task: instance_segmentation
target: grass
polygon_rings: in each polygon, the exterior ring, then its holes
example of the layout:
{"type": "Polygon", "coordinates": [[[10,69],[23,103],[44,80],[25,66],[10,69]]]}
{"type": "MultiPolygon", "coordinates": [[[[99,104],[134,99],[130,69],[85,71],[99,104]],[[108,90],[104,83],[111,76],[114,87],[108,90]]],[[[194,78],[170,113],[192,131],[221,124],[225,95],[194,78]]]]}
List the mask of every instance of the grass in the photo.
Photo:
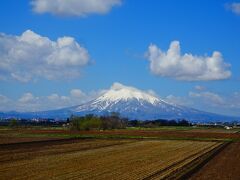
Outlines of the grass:
{"type": "MultiPolygon", "coordinates": [[[[230,137],[226,137],[222,136],[218,137],[211,136],[211,134],[203,137],[201,132],[199,135],[196,132],[193,137],[191,134],[190,127],[180,127],[176,126],[172,127],[151,128],[129,128],[125,130],[115,130],[99,131],[95,131],[93,134],[91,131],[77,132],[72,133],[71,131],[66,130],[60,131],[56,131],[60,129],[50,129],[52,131],[47,131],[48,129],[40,129],[41,131],[34,129],[0,129],[0,137],[3,138],[12,138],[12,139],[16,138],[17,143],[17,138],[21,138],[38,139],[44,138],[44,140],[57,138],[58,139],[72,138],[77,139],[134,139],[148,139],[171,140],[180,140],[203,141],[239,141],[240,139],[233,139],[230,137]],[[164,130],[171,130],[172,134],[164,130]],[[139,129],[142,131],[138,134],[139,129]],[[158,134],[158,132],[166,132],[162,133],[158,134]],[[154,129],[157,133],[153,132],[154,129]],[[140,133],[143,131],[145,133],[140,133]],[[188,129],[188,131],[185,130],[188,129]]],[[[205,131],[205,133],[207,132],[209,131],[205,131]]]]}
{"type": "Polygon", "coordinates": [[[148,130],[146,131],[151,130],[149,131],[154,130],[178,130],[182,131],[180,130],[184,131],[189,130],[196,129],[196,128],[189,126],[162,126],[160,127],[152,128],[136,127],[128,127],[125,129],[130,130],[148,130]]]}
{"type": "Polygon", "coordinates": [[[153,131],[198,131],[196,130],[202,131],[217,132],[224,132],[228,133],[233,132],[235,133],[240,132],[239,128],[235,128],[228,130],[227,130],[222,127],[204,127],[188,126],[162,126],[153,128],[135,127],[128,127],[125,129],[130,130],[136,130],[153,131]]]}

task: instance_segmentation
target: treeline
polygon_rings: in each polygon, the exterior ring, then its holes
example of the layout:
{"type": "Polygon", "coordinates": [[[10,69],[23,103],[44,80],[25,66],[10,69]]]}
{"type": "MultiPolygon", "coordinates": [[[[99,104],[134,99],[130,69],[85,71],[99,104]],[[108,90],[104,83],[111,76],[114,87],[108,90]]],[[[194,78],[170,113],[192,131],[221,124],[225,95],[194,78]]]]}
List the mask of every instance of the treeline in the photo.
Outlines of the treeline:
{"type": "Polygon", "coordinates": [[[75,116],[71,116],[70,121],[70,128],[73,130],[98,130],[117,129],[122,129],[126,128],[128,124],[128,120],[124,118],[120,118],[119,114],[117,113],[111,113],[111,115],[109,116],[96,116],[92,114],[80,117],[75,116]]]}
{"type": "Polygon", "coordinates": [[[140,127],[151,128],[163,126],[191,126],[191,123],[184,119],[178,120],[170,120],[158,119],[158,120],[142,121],[137,120],[133,120],[128,122],[128,126],[133,127],[140,127]]]}
{"type": "Polygon", "coordinates": [[[119,113],[113,113],[115,112],[111,113],[107,116],[98,116],[91,114],[79,117],[80,116],[72,116],[66,120],[56,121],[52,119],[44,119],[36,121],[23,119],[22,120],[10,119],[6,121],[0,121],[0,125],[7,126],[14,128],[35,127],[33,126],[39,127],[37,126],[48,127],[63,127],[61,126],[68,128],[72,130],[97,130],[120,129],[124,129],[127,127],[137,127],[152,128],[156,128],[162,126],[191,126],[192,124],[188,122],[188,121],[184,119],[180,120],[164,120],[166,119],[150,120],[143,121],[137,120],[129,120],[126,118],[122,118],[119,113]]]}
{"type": "Polygon", "coordinates": [[[150,128],[154,128],[162,126],[191,126],[191,123],[184,119],[178,120],[166,120],[162,119],[146,121],[133,120],[129,120],[125,118],[121,118],[119,114],[117,113],[111,113],[111,115],[109,116],[98,116],[92,115],[92,114],[80,117],[76,116],[72,116],[70,119],[70,128],[73,130],[93,130],[93,129],[97,130],[118,129],[123,129],[127,127],[139,127],[150,128]]]}
{"type": "Polygon", "coordinates": [[[0,126],[7,126],[11,128],[22,128],[35,127],[60,127],[67,122],[63,121],[55,121],[52,119],[43,119],[36,121],[37,120],[25,119],[21,119],[9,118],[11,119],[4,120],[0,120],[0,126]]]}

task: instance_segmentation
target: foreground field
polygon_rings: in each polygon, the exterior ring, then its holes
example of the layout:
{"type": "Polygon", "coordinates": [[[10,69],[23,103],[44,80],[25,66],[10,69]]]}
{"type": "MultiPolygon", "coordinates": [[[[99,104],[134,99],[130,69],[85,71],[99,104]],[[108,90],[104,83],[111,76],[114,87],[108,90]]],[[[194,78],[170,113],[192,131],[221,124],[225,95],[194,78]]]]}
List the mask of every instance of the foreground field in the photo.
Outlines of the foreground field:
{"type": "Polygon", "coordinates": [[[154,140],[71,140],[66,142],[56,141],[53,143],[42,142],[44,143],[32,143],[19,145],[1,145],[0,156],[1,161],[0,166],[0,175],[1,179],[44,179],[54,178],[89,179],[144,179],[142,178],[151,179],[167,177],[173,172],[205,153],[220,145],[222,143],[212,142],[182,141],[154,140]]]}
{"type": "Polygon", "coordinates": [[[211,179],[225,180],[232,179],[236,179],[236,180],[240,178],[240,171],[239,173],[240,165],[240,142],[235,142],[237,143],[232,143],[228,146],[221,152],[211,160],[201,169],[195,174],[191,177],[192,180],[211,179]]]}
{"type": "Polygon", "coordinates": [[[176,179],[180,177],[185,179],[189,177],[193,179],[216,179],[221,176],[221,179],[237,179],[240,159],[239,158],[240,136],[239,129],[235,129],[228,131],[223,129],[180,127],[163,127],[156,129],[128,129],[122,130],[92,131],[70,131],[66,129],[58,128],[40,128],[20,128],[14,129],[4,128],[0,128],[0,179],[47,179],[51,178],[64,179],[151,179],[176,179]],[[229,146],[229,142],[233,142],[229,146]]]}

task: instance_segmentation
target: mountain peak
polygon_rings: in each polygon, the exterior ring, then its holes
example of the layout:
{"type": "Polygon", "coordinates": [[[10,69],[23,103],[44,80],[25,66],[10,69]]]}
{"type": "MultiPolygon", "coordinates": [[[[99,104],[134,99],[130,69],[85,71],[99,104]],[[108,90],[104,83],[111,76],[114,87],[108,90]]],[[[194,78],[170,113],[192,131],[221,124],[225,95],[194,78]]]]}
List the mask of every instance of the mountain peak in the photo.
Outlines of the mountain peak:
{"type": "Polygon", "coordinates": [[[121,100],[126,101],[132,99],[141,100],[146,101],[152,104],[153,104],[160,101],[158,98],[146,92],[130,86],[126,86],[120,83],[116,82],[111,87],[107,92],[98,98],[97,97],[97,101],[112,101],[116,102],[121,100]]]}

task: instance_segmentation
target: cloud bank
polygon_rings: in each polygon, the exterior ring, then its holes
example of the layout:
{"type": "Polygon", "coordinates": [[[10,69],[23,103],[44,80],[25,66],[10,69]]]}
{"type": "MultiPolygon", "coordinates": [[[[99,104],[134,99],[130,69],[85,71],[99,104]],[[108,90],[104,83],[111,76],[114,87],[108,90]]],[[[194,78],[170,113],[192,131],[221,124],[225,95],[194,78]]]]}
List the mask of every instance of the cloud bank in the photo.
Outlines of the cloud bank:
{"type": "Polygon", "coordinates": [[[235,92],[228,94],[220,94],[215,92],[203,90],[201,89],[200,91],[196,89],[195,91],[191,91],[185,96],[179,96],[169,95],[163,99],[166,101],[175,104],[192,107],[198,109],[203,110],[207,112],[214,112],[220,114],[227,114],[231,116],[235,115],[236,116],[240,116],[239,111],[240,113],[240,92],[235,92]]]}
{"type": "Polygon", "coordinates": [[[45,96],[36,96],[30,92],[25,93],[20,97],[17,99],[13,99],[6,96],[0,94],[0,111],[5,111],[3,112],[10,111],[29,112],[40,111],[51,110],[56,109],[78,105],[80,105],[95,98],[96,98],[101,95],[105,92],[105,90],[93,91],[86,93],[79,89],[71,89],[68,95],[60,95],[57,93],[53,93],[49,95],[45,96]]]}
{"type": "Polygon", "coordinates": [[[88,64],[90,60],[90,56],[87,49],[78,44],[74,38],[70,37],[61,37],[54,41],[35,33],[31,30],[27,30],[19,36],[5,35],[7,34],[0,33],[0,80],[10,80],[12,79],[23,82],[28,82],[32,80],[36,80],[39,78],[44,78],[49,80],[60,79],[69,79],[79,77],[82,68],[88,64]]]}
{"type": "Polygon", "coordinates": [[[60,16],[76,16],[83,17],[92,14],[105,14],[109,12],[114,6],[118,6],[121,5],[121,0],[53,0],[33,0],[31,4],[32,4],[34,12],[42,14],[44,13],[48,13],[60,16]]]}
{"type": "Polygon", "coordinates": [[[191,53],[181,54],[180,43],[179,41],[173,41],[170,45],[169,49],[165,52],[153,44],[150,45],[146,54],[146,56],[150,63],[150,69],[152,73],[158,76],[168,77],[173,78],[178,80],[191,81],[204,81],[219,80],[228,79],[231,75],[231,71],[229,70],[230,64],[225,63],[221,53],[217,51],[213,52],[212,56],[202,56],[192,55],[191,53]]]}

